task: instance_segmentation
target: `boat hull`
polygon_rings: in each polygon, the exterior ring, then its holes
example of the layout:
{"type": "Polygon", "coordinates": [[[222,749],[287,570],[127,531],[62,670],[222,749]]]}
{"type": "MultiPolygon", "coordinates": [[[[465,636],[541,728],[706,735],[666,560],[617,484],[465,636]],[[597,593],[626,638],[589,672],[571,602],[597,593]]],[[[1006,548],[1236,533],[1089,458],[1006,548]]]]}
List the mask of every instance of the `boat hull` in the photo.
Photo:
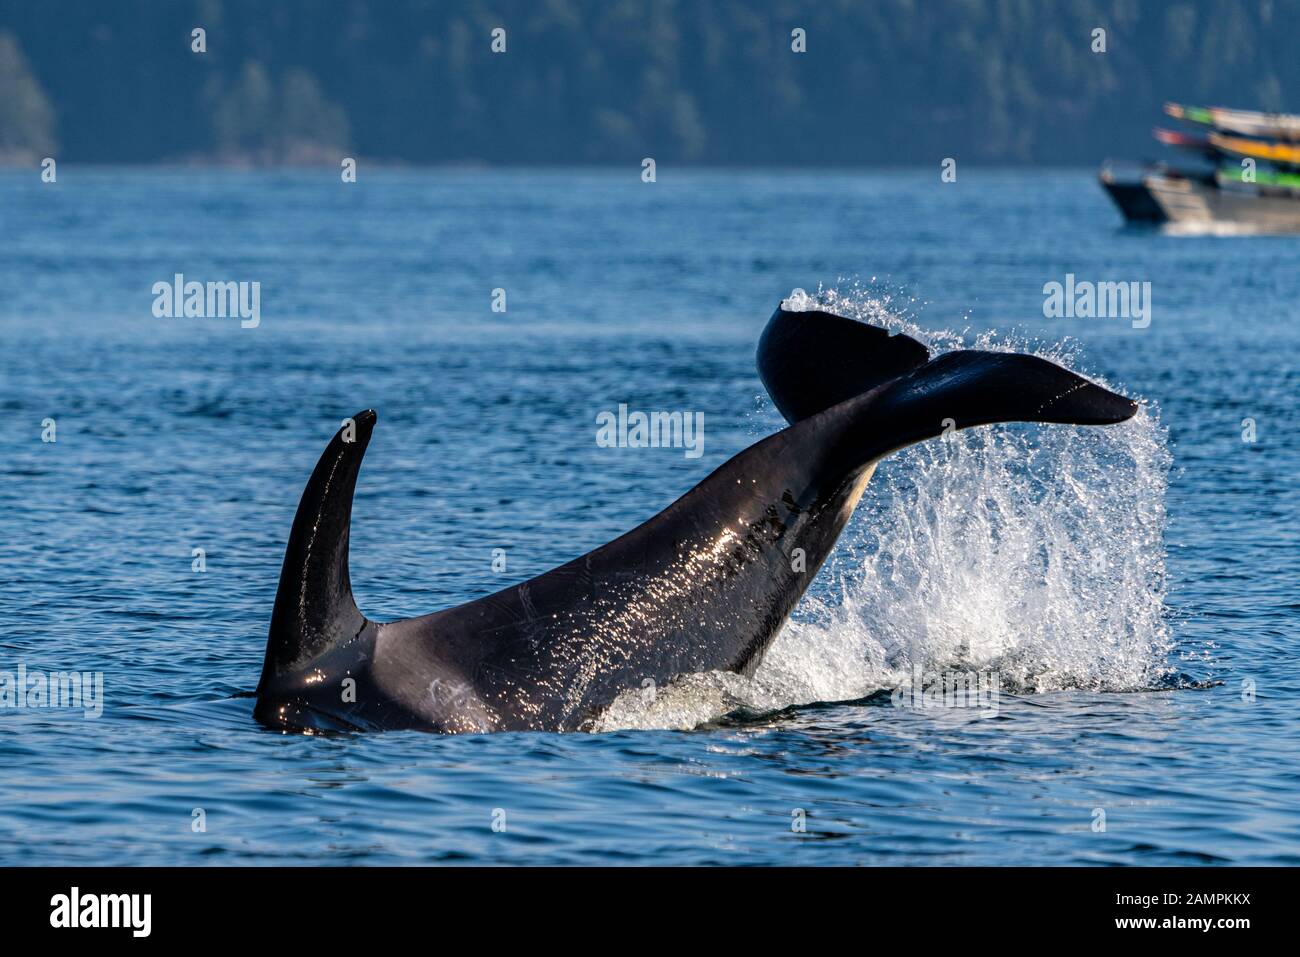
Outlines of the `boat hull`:
{"type": "Polygon", "coordinates": [[[1150,174],[1143,178],[1143,184],[1169,223],[1182,227],[1229,227],[1232,231],[1259,233],[1300,233],[1300,197],[1285,191],[1271,192],[1222,188],[1195,180],[1150,174]]]}
{"type": "Polygon", "coordinates": [[[1101,179],[1102,184],[1128,222],[1137,224],[1154,225],[1168,221],[1168,217],[1144,182],[1140,181],[1132,182],[1122,181],[1103,175],[1101,179]]]}

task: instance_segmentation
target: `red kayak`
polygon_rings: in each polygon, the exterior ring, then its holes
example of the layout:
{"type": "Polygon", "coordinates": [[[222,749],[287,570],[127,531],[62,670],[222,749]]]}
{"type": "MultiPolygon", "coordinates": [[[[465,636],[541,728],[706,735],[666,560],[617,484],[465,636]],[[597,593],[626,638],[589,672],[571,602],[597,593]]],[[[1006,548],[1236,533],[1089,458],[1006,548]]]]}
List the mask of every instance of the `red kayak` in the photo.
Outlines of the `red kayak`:
{"type": "Polygon", "coordinates": [[[1219,152],[1207,137],[1155,127],[1153,134],[1156,140],[1166,145],[1202,152],[1212,156],[1217,156],[1219,152]]]}

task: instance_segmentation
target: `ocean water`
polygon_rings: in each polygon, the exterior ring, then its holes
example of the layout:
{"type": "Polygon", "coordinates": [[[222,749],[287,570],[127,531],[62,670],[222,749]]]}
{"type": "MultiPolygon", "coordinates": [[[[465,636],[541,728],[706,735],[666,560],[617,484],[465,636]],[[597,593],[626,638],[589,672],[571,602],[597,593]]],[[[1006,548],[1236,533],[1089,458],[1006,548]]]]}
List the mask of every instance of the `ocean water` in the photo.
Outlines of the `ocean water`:
{"type": "Polygon", "coordinates": [[[1300,238],[1175,237],[1124,230],[1090,172],[964,171],[948,185],[933,172],[795,173],[661,171],[654,185],[630,171],[367,171],[347,186],[331,171],[98,170],[63,166],[55,185],[26,170],[0,174],[0,671],[102,673],[102,710],[0,707],[0,864],[518,863],[522,864],[1300,864],[1300,685],[1298,653],[1300,238]],[[620,698],[593,733],[441,736],[413,732],[315,737],[271,733],[252,721],[252,700],[286,536],[305,480],[340,419],[369,406],[381,416],[359,480],[352,534],[352,576],[361,609],[377,620],[427,613],[548,570],[646,520],[735,453],[781,425],[754,372],[754,343],[773,307],[798,287],[821,303],[916,334],[938,351],[964,345],[1040,352],[1143,401],[1141,414],[1119,427],[1013,426],[969,430],[883,461],[836,553],[753,678],[707,674],[620,698]],[[705,450],[597,448],[596,414],[618,408],[704,412],[705,450]],[[154,283],[186,279],[260,282],[260,322],[153,316],[154,283]],[[1044,283],[1077,280],[1150,282],[1150,320],[1044,318],[1044,283]],[[969,674],[996,683],[976,707],[925,707],[890,690],[935,672],[969,674]]]}

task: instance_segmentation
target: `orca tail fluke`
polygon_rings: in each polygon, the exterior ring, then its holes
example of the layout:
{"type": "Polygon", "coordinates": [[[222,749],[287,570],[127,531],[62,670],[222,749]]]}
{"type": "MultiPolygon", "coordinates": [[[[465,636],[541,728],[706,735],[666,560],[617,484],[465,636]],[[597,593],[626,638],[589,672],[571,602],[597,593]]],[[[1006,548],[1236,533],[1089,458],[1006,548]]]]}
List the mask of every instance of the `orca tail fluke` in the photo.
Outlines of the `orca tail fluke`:
{"type": "Polygon", "coordinates": [[[947,409],[957,428],[1012,421],[1089,425],[1115,424],[1133,417],[1139,404],[1044,358],[1027,354],[964,350],[943,354],[891,390],[895,402],[917,402],[939,409],[947,409]]]}
{"type": "Polygon", "coordinates": [[[269,689],[277,677],[337,645],[355,638],[367,622],[353,599],[348,567],[349,533],[352,501],[361,462],[378,416],[373,410],[366,410],[345,421],[320,458],[301,497],[288,542],[273,611],[259,692],[269,689]]]}
{"type": "Polygon", "coordinates": [[[793,312],[779,305],[761,335],[757,352],[758,373],[777,408],[791,425],[925,365],[930,354],[923,344],[903,334],[892,335],[886,329],[823,311],[793,312]]]}
{"type": "Polygon", "coordinates": [[[875,395],[866,397],[861,412],[874,457],[954,430],[999,423],[1022,422],[1092,425],[1115,424],[1134,417],[1139,407],[1136,402],[1092,382],[1048,360],[1032,355],[971,350],[945,353],[875,395]]]}
{"type": "Polygon", "coordinates": [[[1139,405],[1044,358],[1022,354],[967,350],[952,351],[931,359],[925,346],[911,337],[826,312],[791,312],[779,306],[761,336],[757,359],[758,371],[776,406],[792,425],[837,406],[852,424],[846,451],[856,467],[902,447],[955,430],[994,423],[1027,422],[1097,425],[1118,423],[1134,416],[1139,405]]]}

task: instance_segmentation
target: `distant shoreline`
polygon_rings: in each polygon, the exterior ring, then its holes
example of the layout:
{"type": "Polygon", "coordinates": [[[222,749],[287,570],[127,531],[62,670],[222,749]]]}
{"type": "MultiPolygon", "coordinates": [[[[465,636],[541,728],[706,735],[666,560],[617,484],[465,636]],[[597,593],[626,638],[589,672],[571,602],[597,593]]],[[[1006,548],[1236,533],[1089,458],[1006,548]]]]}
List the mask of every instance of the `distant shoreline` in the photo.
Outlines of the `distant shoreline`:
{"type": "MultiPolygon", "coordinates": [[[[641,169],[635,160],[625,164],[603,163],[524,163],[452,162],[426,163],[353,157],[361,170],[368,172],[421,171],[470,172],[561,172],[572,171],[621,173],[630,171],[635,179],[641,169]]],[[[253,173],[297,170],[336,171],[340,166],[329,163],[258,164],[207,160],[162,160],[151,162],[112,162],[59,160],[59,169],[204,171],[246,172],[253,173]]],[[[780,174],[880,172],[912,173],[933,171],[938,182],[939,164],[843,165],[739,165],[686,162],[679,164],[663,163],[659,170],[694,173],[707,172],[764,173],[780,174]]],[[[978,162],[968,161],[961,169],[985,172],[1005,171],[1028,175],[1039,173],[1084,172],[1094,175],[1100,163],[1052,164],[1048,163],[1018,164],[1011,162],[978,162]]],[[[0,162],[0,173],[40,171],[38,160],[30,163],[0,162]]]]}

